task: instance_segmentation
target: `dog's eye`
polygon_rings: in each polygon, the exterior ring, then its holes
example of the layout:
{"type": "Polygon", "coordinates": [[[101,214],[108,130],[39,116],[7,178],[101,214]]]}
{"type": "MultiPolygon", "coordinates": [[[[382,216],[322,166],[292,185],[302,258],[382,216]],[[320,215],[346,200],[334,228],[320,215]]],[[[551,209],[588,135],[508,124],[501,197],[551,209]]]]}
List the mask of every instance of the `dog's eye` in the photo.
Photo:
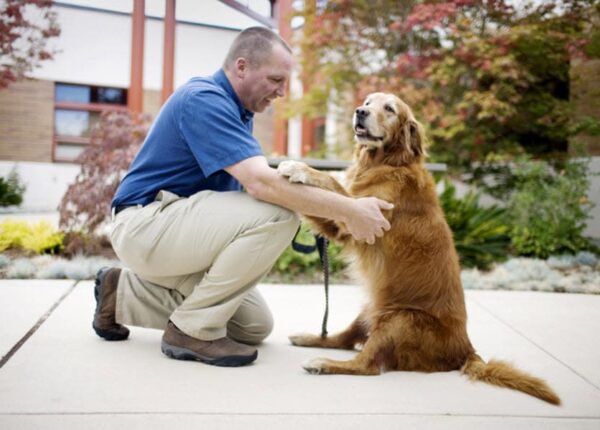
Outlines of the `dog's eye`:
{"type": "Polygon", "coordinates": [[[365,102],[365,106],[368,106],[370,103],[370,101],[366,101],[368,102],[365,102]]]}
{"type": "Polygon", "coordinates": [[[384,108],[387,111],[393,113],[395,113],[394,109],[389,105],[385,105],[384,108]]]}

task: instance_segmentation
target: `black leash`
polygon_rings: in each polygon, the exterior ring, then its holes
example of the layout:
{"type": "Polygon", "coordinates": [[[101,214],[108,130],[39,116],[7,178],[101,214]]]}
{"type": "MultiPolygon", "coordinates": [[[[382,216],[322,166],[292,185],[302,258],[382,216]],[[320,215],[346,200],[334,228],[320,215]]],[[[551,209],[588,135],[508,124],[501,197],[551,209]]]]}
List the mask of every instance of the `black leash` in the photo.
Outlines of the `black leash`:
{"type": "Polygon", "coordinates": [[[320,258],[322,265],[324,283],[325,299],[325,308],[323,320],[322,325],[321,337],[324,338],[328,335],[327,327],[329,308],[329,274],[328,251],[328,241],[325,237],[317,236],[316,239],[320,258]]]}
{"type": "Polygon", "coordinates": [[[322,324],[321,337],[324,338],[328,335],[327,327],[329,308],[329,274],[328,251],[328,241],[326,238],[319,235],[315,235],[316,242],[315,245],[306,245],[295,242],[300,229],[298,231],[292,242],[292,248],[297,252],[308,254],[318,250],[319,255],[322,266],[325,292],[325,310],[322,324]]]}

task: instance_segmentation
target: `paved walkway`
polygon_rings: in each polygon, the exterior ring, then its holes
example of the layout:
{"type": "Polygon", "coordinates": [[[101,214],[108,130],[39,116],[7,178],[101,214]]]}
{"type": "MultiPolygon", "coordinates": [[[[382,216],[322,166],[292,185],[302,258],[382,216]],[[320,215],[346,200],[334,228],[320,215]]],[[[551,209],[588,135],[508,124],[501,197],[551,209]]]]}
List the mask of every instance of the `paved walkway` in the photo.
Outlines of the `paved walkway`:
{"type": "MultiPolygon", "coordinates": [[[[319,332],[323,307],[323,294],[320,286],[260,285],[262,291],[272,307],[277,327],[259,351],[259,358],[253,365],[240,368],[222,368],[168,359],[160,351],[160,331],[132,328],[129,341],[110,343],[95,336],[90,325],[94,306],[91,281],[0,281],[0,355],[4,357],[0,371],[0,429],[192,429],[396,429],[600,429],[600,296],[540,293],[467,291],[470,336],[479,353],[486,359],[493,357],[512,361],[521,368],[546,379],[563,399],[563,406],[555,407],[515,391],[469,382],[457,372],[430,374],[391,372],[375,377],[308,375],[300,363],[315,356],[352,357],[351,351],[321,350],[291,347],[286,335],[300,331],[319,332]]],[[[341,329],[352,320],[362,304],[362,291],[356,286],[333,286],[331,293],[330,331],[341,329]]]]}

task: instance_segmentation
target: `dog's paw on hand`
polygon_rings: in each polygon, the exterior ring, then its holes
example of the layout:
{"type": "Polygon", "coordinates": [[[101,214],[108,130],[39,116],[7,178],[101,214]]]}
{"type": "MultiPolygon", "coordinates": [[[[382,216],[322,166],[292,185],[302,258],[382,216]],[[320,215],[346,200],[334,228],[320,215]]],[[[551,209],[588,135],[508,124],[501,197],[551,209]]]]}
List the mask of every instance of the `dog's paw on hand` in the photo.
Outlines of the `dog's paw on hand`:
{"type": "Polygon", "coordinates": [[[305,362],[302,366],[308,373],[313,374],[325,374],[329,373],[327,366],[328,359],[324,358],[315,358],[305,362]]]}
{"type": "Polygon", "coordinates": [[[308,184],[309,180],[309,174],[306,168],[306,164],[296,161],[291,160],[287,160],[280,163],[277,169],[278,174],[285,177],[288,177],[289,181],[293,183],[299,183],[308,184]]]}
{"type": "Polygon", "coordinates": [[[298,346],[317,346],[321,340],[321,337],[312,334],[304,333],[294,334],[289,336],[288,338],[293,345],[298,346]]]}

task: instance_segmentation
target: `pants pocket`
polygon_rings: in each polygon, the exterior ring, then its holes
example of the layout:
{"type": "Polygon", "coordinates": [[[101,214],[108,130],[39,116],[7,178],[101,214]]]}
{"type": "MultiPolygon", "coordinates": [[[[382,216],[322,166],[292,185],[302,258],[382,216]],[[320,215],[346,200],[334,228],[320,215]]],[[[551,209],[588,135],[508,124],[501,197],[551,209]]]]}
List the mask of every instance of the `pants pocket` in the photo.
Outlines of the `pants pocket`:
{"type": "Polygon", "coordinates": [[[157,194],[155,200],[156,202],[160,202],[160,206],[159,211],[161,212],[167,207],[175,202],[185,198],[180,196],[179,196],[169,191],[164,190],[160,190],[157,194]]]}

